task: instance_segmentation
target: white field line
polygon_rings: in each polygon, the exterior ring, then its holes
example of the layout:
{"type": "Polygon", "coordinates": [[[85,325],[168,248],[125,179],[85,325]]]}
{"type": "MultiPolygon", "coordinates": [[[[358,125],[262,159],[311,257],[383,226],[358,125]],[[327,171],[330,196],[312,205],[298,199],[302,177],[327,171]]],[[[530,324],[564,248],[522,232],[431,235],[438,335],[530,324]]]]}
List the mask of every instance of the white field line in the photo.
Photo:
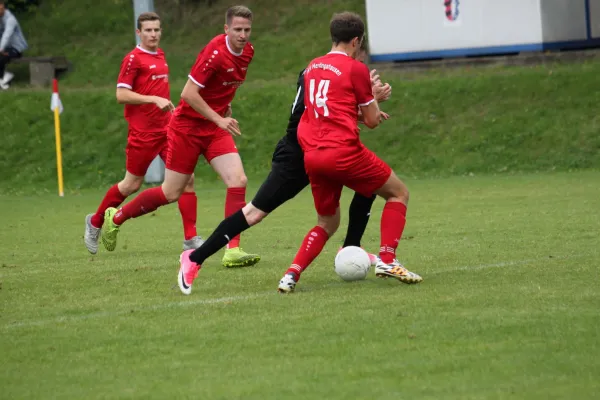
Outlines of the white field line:
{"type": "MultiPolygon", "coordinates": [[[[144,312],[199,305],[207,305],[238,302],[242,302],[257,298],[276,294],[275,290],[264,292],[241,296],[233,296],[225,297],[163,303],[142,307],[135,305],[128,305],[124,310],[114,311],[104,311],[75,316],[61,316],[53,318],[11,323],[0,327],[0,329],[7,329],[25,327],[49,325],[70,322],[76,322],[84,320],[104,318],[144,312]]],[[[547,261],[549,262],[584,257],[583,253],[567,256],[555,256],[551,258],[547,257],[522,260],[499,262],[501,263],[486,264],[471,266],[460,266],[438,271],[430,272],[424,276],[426,280],[427,275],[441,274],[458,271],[468,271],[517,266],[527,264],[534,262],[547,261]]]]}
{"type": "Polygon", "coordinates": [[[35,326],[39,326],[67,322],[73,322],[91,319],[103,318],[137,313],[141,312],[154,311],[172,308],[200,305],[206,305],[235,302],[244,301],[274,293],[271,290],[270,292],[258,293],[252,295],[240,296],[235,296],[207,299],[200,299],[188,301],[181,301],[164,303],[141,307],[134,305],[129,305],[126,310],[97,312],[75,316],[60,316],[54,318],[19,322],[0,327],[5,329],[12,328],[35,326]]]}

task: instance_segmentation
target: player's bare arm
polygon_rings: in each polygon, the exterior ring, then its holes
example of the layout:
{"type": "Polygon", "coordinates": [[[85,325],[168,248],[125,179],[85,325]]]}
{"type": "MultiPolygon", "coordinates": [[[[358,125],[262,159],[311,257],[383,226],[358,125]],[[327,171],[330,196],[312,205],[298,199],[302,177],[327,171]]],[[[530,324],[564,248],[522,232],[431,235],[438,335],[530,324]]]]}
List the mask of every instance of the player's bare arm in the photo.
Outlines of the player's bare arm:
{"type": "Polygon", "coordinates": [[[373,129],[377,127],[381,121],[382,117],[379,108],[377,100],[374,100],[369,104],[365,106],[361,106],[360,109],[362,114],[363,122],[368,128],[373,129]]]}
{"type": "Polygon", "coordinates": [[[127,88],[118,87],[116,91],[116,96],[118,104],[130,104],[134,105],[147,104],[154,104],[163,111],[173,111],[175,107],[170,100],[158,96],[154,96],[142,95],[131,90],[127,88]]]}
{"type": "Polygon", "coordinates": [[[237,120],[230,117],[223,117],[213,110],[206,102],[199,93],[197,85],[192,80],[188,79],[180,97],[193,108],[197,112],[210,121],[214,123],[222,129],[227,131],[235,136],[241,135],[241,133],[237,120]]]}
{"type": "MultiPolygon", "coordinates": [[[[373,94],[377,102],[383,102],[388,100],[391,95],[391,86],[388,84],[382,85],[378,75],[375,75],[375,70],[371,70],[371,78],[373,94]]],[[[380,110],[380,120],[388,120],[390,115],[380,110]]],[[[364,119],[361,108],[359,109],[358,120],[359,122],[364,123],[364,119]]]]}

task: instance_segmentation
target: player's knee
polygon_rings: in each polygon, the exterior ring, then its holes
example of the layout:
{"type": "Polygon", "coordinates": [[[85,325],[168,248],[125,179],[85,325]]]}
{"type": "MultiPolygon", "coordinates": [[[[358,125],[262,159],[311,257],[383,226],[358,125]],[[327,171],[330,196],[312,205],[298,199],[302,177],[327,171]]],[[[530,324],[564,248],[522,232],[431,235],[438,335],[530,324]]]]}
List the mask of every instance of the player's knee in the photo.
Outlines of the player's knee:
{"type": "Polygon", "coordinates": [[[241,173],[242,174],[231,175],[233,176],[228,177],[225,183],[226,183],[227,187],[231,188],[240,187],[245,187],[247,186],[247,182],[248,180],[245,174],[241,173]]]}
{"type": "Polygon", "coordinates": [[[394,197],[399,201],[407,205],[408,203],[409,197],[409,193],[408,188],[403,183],[400,188],[396,192],[394,197]]]}
{"type": "Polygon", "coordinates": [[[194,192],[194,175],[192,175],[186,185],[184,189],[185,192],[194,192]]]}
{"type": "Polygon", "coordinates": [[[123,181],[119,183],[118,188],[122,195],[126,196],[126,197],[131,195],[139,190],[142,184],[142,181],[134,180],[123,180],[123,181]]]}
{"type": "Polygon", "coordinates": [[[409,196],[409,192],[407,186],[400,180],[396,178],[390,182],[386,183],[377,193],[387,201],[397,201],[408,205],[409,196]]]}
{"type": "Polygon", "coordinates": [[[326,219],[319,219],[318,224],[323,230],[325,230],[329,237],[332,237],[336,232],[340,225],[340,220],[338,219],[333,219],[330,218],[326,219]]]}
{"type": "Polygon", "coordinates": [[[162,186],[163,192],[165,197],[169,203],[172,203],[178,200],[183,192],[183,188],[165,187],[165,185],[162,186]]]}

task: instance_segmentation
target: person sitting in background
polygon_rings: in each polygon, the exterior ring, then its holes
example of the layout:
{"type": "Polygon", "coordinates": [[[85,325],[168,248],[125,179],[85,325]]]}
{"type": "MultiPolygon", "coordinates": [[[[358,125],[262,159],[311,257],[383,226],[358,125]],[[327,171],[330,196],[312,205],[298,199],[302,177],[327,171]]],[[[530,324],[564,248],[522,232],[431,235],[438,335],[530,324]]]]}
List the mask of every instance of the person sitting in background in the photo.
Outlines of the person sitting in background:
{"type": "Polygon", "coordinates": [[[24,51],[28,48],[28,46],[22,31],[18,22],[14,15],[6,8],[5,1],[0,0],[0,87],[2,89],[8,89],[10,82],[15,75],[5,70],[6,64],[12,59],[20,57],[24,51]]]}

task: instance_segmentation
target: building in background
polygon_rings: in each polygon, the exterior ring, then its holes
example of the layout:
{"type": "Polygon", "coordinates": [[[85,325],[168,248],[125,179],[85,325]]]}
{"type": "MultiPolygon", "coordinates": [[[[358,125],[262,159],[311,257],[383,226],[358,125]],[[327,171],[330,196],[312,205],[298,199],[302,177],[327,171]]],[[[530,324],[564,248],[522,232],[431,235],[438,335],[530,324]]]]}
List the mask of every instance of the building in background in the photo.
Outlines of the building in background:
{"type": "Polygon", "coordinates": [[[600,47],[600,0],[371,0],[366,0],[366,8],[371,61],[405,61],[470,56],[504,54],[537,51],[600,47]]]}

